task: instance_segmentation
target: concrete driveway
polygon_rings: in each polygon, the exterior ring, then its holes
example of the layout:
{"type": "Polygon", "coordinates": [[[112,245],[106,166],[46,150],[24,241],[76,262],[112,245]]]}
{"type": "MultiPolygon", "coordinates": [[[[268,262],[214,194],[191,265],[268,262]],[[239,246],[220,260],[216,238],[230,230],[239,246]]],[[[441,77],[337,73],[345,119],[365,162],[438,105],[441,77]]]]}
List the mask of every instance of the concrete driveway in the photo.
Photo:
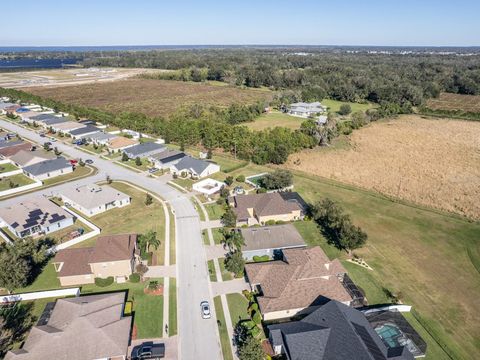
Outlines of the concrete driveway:
{"type": "Polygon", "coordinates": [[[179,359],[178,354],[178,336],[174,336],[167,338],[143,339],[133,340],[131,344],[128,349],[128,356],[130,357],[132,351],[134,347],[140,345],[145,342],[151,341],[155,343],[165,343],[165,360],[175,360],[179,359]]]}

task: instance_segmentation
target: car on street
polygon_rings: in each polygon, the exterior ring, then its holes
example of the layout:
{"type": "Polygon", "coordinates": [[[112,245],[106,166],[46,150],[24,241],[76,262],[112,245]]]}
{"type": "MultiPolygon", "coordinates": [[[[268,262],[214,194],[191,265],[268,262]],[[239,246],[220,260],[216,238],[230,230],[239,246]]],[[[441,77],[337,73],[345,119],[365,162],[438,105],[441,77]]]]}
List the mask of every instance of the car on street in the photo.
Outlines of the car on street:
{"type": "Polygon", "coordinates": [[[160,359],[165,357],[165,344],[163,343],[145,342],[140,345],[134,347],[131,354],[131,360],[156,359],[160,359]]]}
{"type": "Polygon", "coordinates": [[[87,164],[93,164],[94,161],[91,159],[86,159],[85,162],[87,164]]]}
{"type": "Polygon", "coordinates": [[[45,132],[44,134],[43,132],[39,134],[41,138],[42,137],[46,137],[45,132]]]}
{"type": "Polygon", "coordinates": [[[44,146],[50,146],[53,144],[50,142],[46,142],[45,141],[44,146]]]}
{"type": "Polygon", "coordinates": [[[51,137],[50,140],[51,142],[55,142],[58,140],[55,138],[51,137]]]}
{"type": "Polygon", "coordinates": [[[154,167],[153,168],[149,168],[148,171],[150,173],[154,173],[159,171],[159,169],[154,167]]]}
{"type": "Polygon", "coordinates": [[[208,301],[202,301],[200,304],[202,317],[203,319],[207,319],[211,318],[210,306],[209,305],[208,301]]]}

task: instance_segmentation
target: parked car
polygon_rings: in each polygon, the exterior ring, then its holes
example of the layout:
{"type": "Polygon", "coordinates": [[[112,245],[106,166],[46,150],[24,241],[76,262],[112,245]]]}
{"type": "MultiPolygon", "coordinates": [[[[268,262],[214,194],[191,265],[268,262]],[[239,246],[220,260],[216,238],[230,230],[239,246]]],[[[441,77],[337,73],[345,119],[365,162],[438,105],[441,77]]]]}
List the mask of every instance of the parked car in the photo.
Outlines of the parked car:
{"type": "Polygon", "coordinates": [[[86,142],[86,140],[84,139],[81,139],[77,140],[73,142],[75,145],[80,145],[78,146],[85,144],[86,142]]]}
{"type": "Polygon", "coordinates": [[[78,161],[74,159],[71,159],[70,162],[72,166],[73,166],[77,165],[78,161]]]}
{"type": "Polygon", "coordinates": [[[44,145],[50,146],[53,144],[50,142],[45,142],[44,145]]]}
{"type": "Polygon", "coordinates": [[[45,133],[44,134],[43,132],[39,134],[40,136],[41,137],[45,137],[46,136],[45,133]]]}
{"type": "Polygon", "coordinates": [[[51,142],[55,142],[58,140],[55,138],[51,137],[50,140],[51,142]]]}
{"type": "Polygon", "coordinates": [[[134,347],[132,351],[131,358],[132,360],[155,359],[160,359],[165,357],[165,344],[163,343],[145,342],[140,345],[134,347]]]}
{"type": "Polygon", "coordinates": [[[87,164],[93,164],[94,161],[91,159],[86,159],[85,162],[87,164]]]}
{"type": "Polygon", "coordinates": [[[211,316],[210,307],[208,301],[202,301],[200,304],[201,308],[201,312],[202,316],[203,319],[207,319],[211,318],[211,316]]]}
{"type": "Polygon", "coordinates": [[[151,168],[149,168],[148,171],[150,173],[154,173],[158,171],[159,171],[159,169],[155,167],[151,168]]]}

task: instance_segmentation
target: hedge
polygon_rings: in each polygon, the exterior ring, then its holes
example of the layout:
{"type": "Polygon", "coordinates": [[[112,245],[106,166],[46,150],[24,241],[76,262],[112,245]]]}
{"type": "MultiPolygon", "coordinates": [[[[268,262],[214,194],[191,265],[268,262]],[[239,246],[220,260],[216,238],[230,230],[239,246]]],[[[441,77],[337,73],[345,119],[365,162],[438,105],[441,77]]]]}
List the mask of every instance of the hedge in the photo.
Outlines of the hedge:
{"type": "Polygon", "coordinates": [[[129,276],[129,281],[133,283],[137,283],[140,282],[140,274],[136,273],[134,273],[129,276]]]}
{"type": "Polygon", "coordinates": [[[95,285],[99,286],[100,287],[106,287],[112,285],[114,281],[114,279],[111,275],[110,277],[104,278],[95,278],[95,285]]]}

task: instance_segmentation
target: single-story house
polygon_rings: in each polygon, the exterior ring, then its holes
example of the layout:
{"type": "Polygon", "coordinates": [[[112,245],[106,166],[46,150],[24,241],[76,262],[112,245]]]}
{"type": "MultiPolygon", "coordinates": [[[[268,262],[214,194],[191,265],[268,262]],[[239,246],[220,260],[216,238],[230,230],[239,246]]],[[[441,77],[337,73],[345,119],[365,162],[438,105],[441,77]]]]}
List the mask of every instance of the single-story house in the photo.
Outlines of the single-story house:
{"type": "Polygon", "coordinates": [[[100,131],[96,126],[90,125],[85,125],[84,127],[70,131],[70,135],[71,135],[73,139],[79,139],[87,137],[100,131]]]}
{"type": "Polygon", "coordinates": [[[0,151],[0,157],[4,159],[9,158],[14,155],[21,151],[25,150],[26,151],[31,151],[32,149],[32,144],[28,142],[20,141],[11,141],[9,142],[1,142],[0,151]]]}
{"type": "Polygon", "coordinates": [[[175,164],[170,166],[171,173],[181,176],[187,176],[193,178],[202,178],[213,174],[220,171],[220,166],[214,163],[210,162],[204,160],[196,159],[190,156],[184,156],[179,162],[175,164]]]}
{"type": "Polygon", "coordinates": [[[314,115],[320,113],[324,113],[328,109],[319,102],[306,103],[304,102],[299,102],[297,103],[293,103],[289,106],[288,113],[293,116],[304,117],[302,118],[307,118],[314,115]]]}
{"type": "Polygon", "coordinates": [[[292,224],[279,225],[260,227],[242,228],[238,229],[244,239],[245,244],[242,248],[242,254],[247,261],[252,260],[254,256],[264,256],[266,255],[271,258],[281,256],[281,250],[293,248],[302,248],[306,247],[305,241],[296,229],[292,224]]]}
{"type": "Polygon", "coordinates": [[[87,140],[97,145],[106,145],[108,144],[110,140],[117,138],[118,136],[112,134],[101,132],[96,132],[98,133],[91,134],[85,137],[87,140]]]}
{"type": "Polygon", "coordinates": [[[176,150],[170,150],[168,149],[164,151],[148,157],[148,158],[156,168],[162,169],[166,169],[173,165],[177,163],[187,155],[184,152],[176,150]]]}
{"type": "Polygon", "coordinates": [[[13,104],[9,106],[8,106],[3,109],[5,113],[14,114],[15,114],[16,110],[20,108],[21,108],[21,106],[17,104],[13,104]]]}
{"type": "Polygon", "coordinates": [[[48,121],[57,120],[62,118],[55,116],[52,114],[41,113],[37,113],[37,115],[31,117],[26,121],[30,123],[31,123],[35,122],[39,124],[44,124],[48,121]]]}
{"type": "Polygon", "coordinates": [[[194,190],[207,195],[211,195],[216,193],[220,191],[225,185],[225,183],[213,179],[208,178],[197,182],[192,185],[193,190],[194,190]]]}
{"type": "Polygon", "coordinates": [[[353,299],[342,283],[346,271],[338,259],[330,261],[321,248],[317,247],[288,249],[283,250],[283,259],[267,262],[249,263],[244,266],[252,291],[258,291],[261,296],[257,297],[260,310],[264,320],[269,320],[294,317],[295,315],[308,314],[331,299],[350,305],[353,299]]]}
{"type": "Polygon", "coordinates": [[[43,234],[48,234],[67,227],[73,225],[74,221],[74,217],[69,213],[44,197],[36,197],[29,200],[18,203],[12,206],[0,208],[0,218],[12,233],[21,238],[43,234]]]}
{"type": "Polygon", "coordinates": [[[52,127],[59,124],[65,123],[69,121],[68,118],[61,117],[57,117],[53,116],[52,118],[45,120],[40,124],[42,124],[44,128],[49,129],[47,128],[52,127]]]}
{"type": "Polygon", "coordinates": [[[38,150],[37,151],[21,150],[14,155],[9,158],[16,166],[21,167],[26,167],[32,165],[48,160],[56,158],[55,154],[48,153],[44,151],[38,150]]]}
{"type": "Polygon", "coordinates": [[[165,145],[159,144],[152,142],[145,142],[129,147],[123,151],[130,159],[134,159],[138,157],[142,158],[154,155],[162,152],[166,150],[165,145]]]}
{"type": "Polygon", "coordinates": [[[112,208],[123,207],[130,204],[130,196],[109,186],[100,186],[92,184],[64,190],[61,194],[62,201],[89,217],[102,213],[112,208]]]}
{"type": "Polygon", "coordinates": [[[56,255],[53,261],[60,282],[62,286],[74,286],[93,283],[95,278],[101,278],[114,277],[115,281],[119,283],[125,282],[134,271],[138,261],[137,246],[137,234],[121,234],[117,235],[100,236],[93,247],[61,249],[56,255]]]}
{"type": "Polygon", "coordinates": [[[290,195],[294,194],[301,198],[297,193],[287,193],[276,192],[274,193],[265,193],[236,195],[228,198],[229,205],[232,206],[237,218],[237,226],[241,226],[245,225],[249,226],[259,224],[264,225],[269,221],[282,221],[286,222],[300,220],[304,218],[304,209],[299,201],[290,195]]]}
{"type": "Polygon", "coordinates": [[[15,112],[16,115],[20,117],[22,121],[28,122],[32,122],[30,120],[30,118],[39,114],[37,113],[39,112],[31,111],[28,109],[22,107],[22,108],[17,109],[15,112]]]}
{"type": "Polygon", "coordinates": [[[7,111],[6,109],[11,107],[15,105],[14,103],[8,102],[0,101],[0,114],[3,115],[7,113],[7,111]]]}
{"type": "Polygon", "coordinates": [[[120,292],[57,299],[56,302],[47,304],[38,322],[31,330],[21,348],[9,351],[5,356],[6,360],[68,359],[75,360],[87,360],[98,359],[123,360],[127,358],[127,353],[131,335],[133,317],[124,315],[126,295],[124,291],[120,292]]]}
{"type": "Polygon", "coordinates": [[[23,168],[24,174],[33,179],[42,181],[49,178],[52,178],[63,175],[73,172],[73,168],[70,161],[62,157],[57,158],[43,161],[23,168]]]}
{"type": "Polygon", "coordinates": [[[370,324],[362,312],[339,302],[332,300],[322,306],[301,320],[276,324],[268,326],[269,340],[275,355],[281,355],[288,360],[300,359],[305,360],[390,360],[413,360],[415,356],[410,352],[408,344],[399,344],[393,347],[384,342],[370,324]]]}
{"type": "Polygon", "coordinates": [[[118,137],[118,136],[111,139],[107,142],[107,147],[110,151],[115,152],[119,152],[125,149],[138,144],[138,141],[131,139],[123,137],[118,137]]]}
{"type": "Polygon", "coordinates": [[[54,131],[59,132],[65,133],[69,133],[73,130],[79,129],[87,126],[75,121],[66,121],[68,122],[58,123],[60,124],[55,124],[51,126],[54,131]]]}

